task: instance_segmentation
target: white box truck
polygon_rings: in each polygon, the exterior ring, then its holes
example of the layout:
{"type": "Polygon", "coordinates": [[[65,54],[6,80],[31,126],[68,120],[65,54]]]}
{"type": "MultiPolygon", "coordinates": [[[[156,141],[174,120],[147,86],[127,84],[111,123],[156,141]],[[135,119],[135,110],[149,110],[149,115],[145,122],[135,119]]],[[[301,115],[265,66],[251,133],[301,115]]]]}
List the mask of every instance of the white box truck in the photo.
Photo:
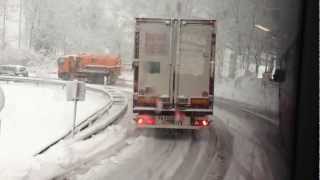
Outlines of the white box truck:
{"type": "Polygon", "coordinates": [[[133,113],[135,114],[134,119],[138,127],[143,128],[195,129],[208,127],[211,121],[209,117],[213,112],[213,97],[214,75],[215,50],[216,34],[216,20],[171,19],[149,18],[136,18],[136,22],[134,48],[134,60],[133,64],[134,76],[133,113]]]}

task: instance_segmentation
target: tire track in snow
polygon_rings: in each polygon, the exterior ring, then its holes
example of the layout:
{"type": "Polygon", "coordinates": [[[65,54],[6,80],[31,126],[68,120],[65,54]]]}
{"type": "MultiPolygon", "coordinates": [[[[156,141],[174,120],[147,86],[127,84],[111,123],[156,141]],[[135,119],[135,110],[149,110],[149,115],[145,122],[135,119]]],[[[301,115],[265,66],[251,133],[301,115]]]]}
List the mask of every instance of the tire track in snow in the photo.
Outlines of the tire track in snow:
{"type": "Polygon", "coordinates": [[[119,180],[124,179],[138,179],[142,180],[145,179],[149,179],[152,174],[154,165],[161,162],[160,160],[169,152],[174,148],[175,144],[173,143],[168,143],[165,145],[160,146],[161,142],[155,140],[151,137],[141,136],[135,140],[132,145],[127,147],[122,150],[116,155],[107,159],[101,160],[99,166],[92,167],[89,172],[84,175],[78,175],[77,179],[81,180],[90,179],[97,179],[95,180],[104,179],[115,179],[119,180]]]}
{"type": "Polygon", "coordinates": [[[185,157],[190,148],[191,144],[191,137],[185,137],[186,134],[182,134],[182,138],[180,139],[173,139],[173,140],[176,144],[175,148],[171,151],[168,157],[166,157],[165,162],[161,164],[161,166],[157,168],[155,169],[157,169],[150,180],[159,180],[170,179],[181,165],[182,164],[185,157]]]}

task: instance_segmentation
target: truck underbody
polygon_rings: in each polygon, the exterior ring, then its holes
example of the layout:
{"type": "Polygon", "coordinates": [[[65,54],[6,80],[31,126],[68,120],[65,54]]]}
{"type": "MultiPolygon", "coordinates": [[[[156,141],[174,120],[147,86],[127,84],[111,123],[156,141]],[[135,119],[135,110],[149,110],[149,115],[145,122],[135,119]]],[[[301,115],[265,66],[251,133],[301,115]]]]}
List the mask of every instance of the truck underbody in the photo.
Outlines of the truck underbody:
{"type": "Polygon", "coordinates": [[[93,83],[102,84],[106,83],[107,84],[113,84],[116,82],[118,74],[110,70],[103,70],[99,71],[93,70],[80,70],[76,72],[66,73],[60,73],[58,77],[64,80],[71,80],[75,79],[82,80],[89,83],[93,83]]]}

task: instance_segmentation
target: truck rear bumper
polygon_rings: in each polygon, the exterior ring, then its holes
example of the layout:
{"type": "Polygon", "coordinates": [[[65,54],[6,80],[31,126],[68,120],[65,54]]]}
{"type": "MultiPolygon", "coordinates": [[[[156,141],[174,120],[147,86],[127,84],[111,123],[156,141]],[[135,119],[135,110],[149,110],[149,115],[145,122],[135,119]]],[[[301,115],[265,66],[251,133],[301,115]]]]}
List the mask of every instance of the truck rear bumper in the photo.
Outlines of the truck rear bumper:
{"type": "Polygon", "coordinates": [[[210,126],[199,126],[183,125],[165,125],[161,124],[163,125],[137,125],[138,128],[146,128],[161,129],[182,129],[197,130],[207,128],[210,126]]]}
{"type": "Polygon", "coordinates": [[[185,116],[184,114],[168,115],[158,115],[144,114],[140,114],[136,116],[135,116],[133,120],[135,121],[138,128],[145,128],[166,129],[187,129],[194,130],[201,129],[209,127],[211,123],[210,124],[211,121],[208,116],[197,116],[199,117],[191,116],[185,116]]]}
{"type": "MultiPolygon", "coordinates": [[[[136,113],[143,113],[148,112],[148,114],[154,114],[152,113],[161,114],[171,114],[177,111],[177,109],[176,108],[164,109],[160,109],[160,110],[154,107],[133,107],[133,112],[136,113]]],[[[213,114],[213,109],[201,109],[191,108],[188,108],[184,109],[180,109],[179,111],[187,114],[192,113],[205,114],[209,114],[207,115],[213,114]]]]}

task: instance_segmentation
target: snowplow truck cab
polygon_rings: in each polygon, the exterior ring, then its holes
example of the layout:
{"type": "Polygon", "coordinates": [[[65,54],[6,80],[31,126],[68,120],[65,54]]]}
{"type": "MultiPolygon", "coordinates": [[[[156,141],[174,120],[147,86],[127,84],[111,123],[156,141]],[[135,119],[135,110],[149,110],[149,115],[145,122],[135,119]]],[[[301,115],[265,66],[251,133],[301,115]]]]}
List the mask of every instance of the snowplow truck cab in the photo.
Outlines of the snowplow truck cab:
{"type": "Polygon", "coordinates": [[[58,78],[65,80],[72,80],[74,79],[83,80],[90,83],[96,83],[101,84],[105,83],[110,84],[114,84],[120,74],[121,66],[121,61],[119,56],[111,55],[107,54],[103,55],[85,54],[81,54],[77,55],[68,55],[58,58],[58,78]]]}
{"type": "Polygon", "coordinates": [[[134,120],[138,127],[143,128],[189,129],[200,129],[210,126],[211,120],[209,117],[213,114],[213,96],[214,74],[215,47],[216,37],[216,21],[211,20],[171,19],[143,18],[136,18],[134,57],[133,67],[134,71],[134,83],[133,106],[134,120]]]}

